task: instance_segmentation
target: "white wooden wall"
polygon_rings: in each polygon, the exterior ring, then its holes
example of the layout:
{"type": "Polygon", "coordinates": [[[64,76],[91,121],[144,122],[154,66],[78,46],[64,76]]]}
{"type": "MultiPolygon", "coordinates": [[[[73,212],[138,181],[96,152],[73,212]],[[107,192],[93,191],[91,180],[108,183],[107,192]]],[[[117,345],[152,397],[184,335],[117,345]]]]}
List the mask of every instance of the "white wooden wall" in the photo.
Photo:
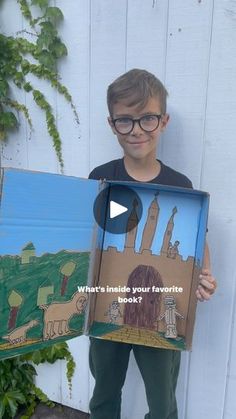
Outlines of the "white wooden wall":
{"type": "MultiPolygon", "coordinates": [[[[209,191],[211,195],[208,239],[211,250],[213,271],[219,283],[218,292],[210,303],[199,304],[192,352],[183,354],[178,390],[179,419],[236,419],[236,307],[235,303],[236,289],[236,167],[236,0],[65,0],[58,0],[54,2],[62,9],[65,19],[61,27],[62,37],[68,47],[69,55],[60,65],[62,80],[71,91],[80,116],[80,126],[76,127],[71,110],[65,102],[46,85],[35,81],[35,85],[46,86],[47,97],[56,111],[58,127],[62,136],[65,174],[86,177],[92,168],[104,162],[120,156],[121,152],[106,122],[107,111],[105,99],[107,85],[120,74],[134,67],[144,68],[153,72],[165,83],[169,92],[169,112],[171,116],[170,124],[161,142],[159,153],[164,162],[183,172],[193,180],[195,188],[209,191]]],[[[15,98],[29,107],[35,129],[30,139],[27,124],[20,115],[20,130],[1,146],[2,165],[54,172],[59,172],[57,160],[45,127],[44,117],[28,96],[18,91],[15,98]]],[[[64,365],[39,368],[38,381],[53,399],[76,408],[87,411],[93,383],[89,375],[87,359],[88,345],[87,338],[83,337],[70,342],[71,349],[77,362],[77,369],[73,384],[73,392],[70,400],[64,373],[64,365]],[[47,381],[50,373],[50,387],[47,381]]],[[[142,419],[146,410],[144,390],[140,375],[132,357],[129,368],[123,396],[122,419],[142,419]]],[[[15,0],[5,0],[0,18],[2,26],[7,34],[14,34],[24,26],[15,0]]]]}

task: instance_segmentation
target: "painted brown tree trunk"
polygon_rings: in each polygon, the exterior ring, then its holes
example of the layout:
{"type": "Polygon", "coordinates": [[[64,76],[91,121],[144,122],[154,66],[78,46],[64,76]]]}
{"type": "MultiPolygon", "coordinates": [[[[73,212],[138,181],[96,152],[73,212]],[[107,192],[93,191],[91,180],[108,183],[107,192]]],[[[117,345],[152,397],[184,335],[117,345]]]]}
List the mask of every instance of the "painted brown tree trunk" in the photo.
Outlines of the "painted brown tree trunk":
{"type": "Polygon", "coordinates": [[[65,295],[68,281],[70,277],[73,273],[74,272],[76,267],[76,263],[74,261],[70,261],[63,265],[60,271],[63,276],[61,287],[61,296],[65,295]]]}
{"type": "Polygon", "coordinates": [[[11,307],[11,308],[8,324],[8,330],[14,329],[16,324],[17,315],[18,313],[19,307],[11,307]]]}

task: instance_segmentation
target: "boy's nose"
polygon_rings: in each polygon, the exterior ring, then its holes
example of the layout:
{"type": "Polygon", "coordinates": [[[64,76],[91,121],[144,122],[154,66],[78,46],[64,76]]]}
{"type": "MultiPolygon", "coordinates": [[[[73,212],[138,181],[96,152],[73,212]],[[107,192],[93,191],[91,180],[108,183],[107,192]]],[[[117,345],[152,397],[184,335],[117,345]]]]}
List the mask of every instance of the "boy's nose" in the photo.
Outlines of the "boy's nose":
{"type": "Polygon", "coordinates": [[[139,124],[140,123],[136,120],[135,122],[134,120],[134,125],[132,130],[130,134],[133,135],[137,135],[141,133],[143,133],[143,131],[139,124]]]}

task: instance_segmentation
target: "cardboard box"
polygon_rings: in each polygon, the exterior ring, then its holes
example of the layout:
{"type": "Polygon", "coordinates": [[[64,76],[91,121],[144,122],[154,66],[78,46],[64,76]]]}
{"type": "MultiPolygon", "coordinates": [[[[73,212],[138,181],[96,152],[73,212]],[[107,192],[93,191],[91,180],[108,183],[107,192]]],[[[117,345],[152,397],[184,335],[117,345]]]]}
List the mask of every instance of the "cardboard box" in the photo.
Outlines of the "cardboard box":
{"type": "MultiPolygon", "coordinates": [[[[1,174],[0,243],[0,359],[35,350],[85,333],[102,338],[179,350],[191,348],[196,305],[195,293],[203,258],[209,199],[208,194],[200,191],[150,184],[118,182],[102,182],[59,175],[13,169],[3,169],[1,174]],[[100,190],[105,188],[108,192],[104,207],[108,207],[114,187],[121,184],[133,190],[139,197],[143,206],[142,216],[137,226],[130,231],[118,235],[103,230],[96,225],[93,214],[93,204],[100,190]]],[[[136,209],[135,204],[126,210],[127,224],[132,222],[136,209]]],[[[119,223],[119,217],[114,221],[119,223]]]]}

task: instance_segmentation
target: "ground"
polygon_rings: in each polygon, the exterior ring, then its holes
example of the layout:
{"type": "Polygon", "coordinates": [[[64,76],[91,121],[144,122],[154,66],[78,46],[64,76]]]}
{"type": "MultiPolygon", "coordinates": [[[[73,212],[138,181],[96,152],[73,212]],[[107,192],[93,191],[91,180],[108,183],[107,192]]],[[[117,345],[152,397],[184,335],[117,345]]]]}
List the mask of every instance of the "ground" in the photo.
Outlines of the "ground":
{"type": "MultiPolygon", "coordinates": [[[[48,407],[44,404],[40,403],[37,407],[31,419],[89,419],[89,414],[80,411],[64,406],[57,404],[52,408],[48,407]]],[[[21,415],[17,415],[15,419],[20,419],[21,415]]]]}

